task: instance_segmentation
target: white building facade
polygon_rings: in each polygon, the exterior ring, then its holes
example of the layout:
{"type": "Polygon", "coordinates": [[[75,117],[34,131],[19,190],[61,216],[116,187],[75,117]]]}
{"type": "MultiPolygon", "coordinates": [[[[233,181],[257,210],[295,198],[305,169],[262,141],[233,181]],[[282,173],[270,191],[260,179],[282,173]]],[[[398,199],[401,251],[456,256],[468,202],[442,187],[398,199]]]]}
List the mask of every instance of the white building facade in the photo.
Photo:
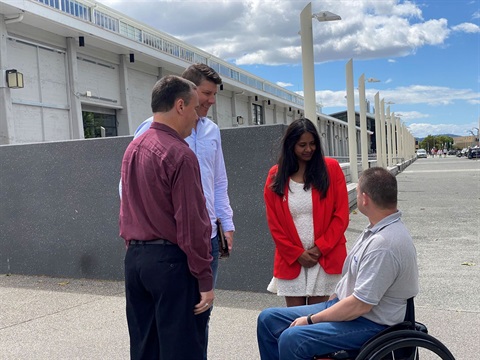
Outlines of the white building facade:
{"type": "MultiPolygon", "coordinates": [[[[152,87],[160,77],[170,74],[181,74],[185,68],[194,63],[206,63],[217,71],[224,81],[217,95],[217,103],[211,109],[209,115],[221,128],[283,123],[287,124],[303,115],[303,97],[240,69],[225,61],[134,20],[125,15],[94,1],[84,0],[0,0],[0,144],[12,144],[80,139],[102,136],[131,135],[142,121],[151,115],[150,99],[152,87]],[[23,74],[24,88],[11,88],[5,75],[13,69],[23,74]]],[[[327,155],[340,157],[349,154],[344,142],[349,127],[345,122],[321,113],[321,107],[317,105],[317,123],[327,155]]]]}

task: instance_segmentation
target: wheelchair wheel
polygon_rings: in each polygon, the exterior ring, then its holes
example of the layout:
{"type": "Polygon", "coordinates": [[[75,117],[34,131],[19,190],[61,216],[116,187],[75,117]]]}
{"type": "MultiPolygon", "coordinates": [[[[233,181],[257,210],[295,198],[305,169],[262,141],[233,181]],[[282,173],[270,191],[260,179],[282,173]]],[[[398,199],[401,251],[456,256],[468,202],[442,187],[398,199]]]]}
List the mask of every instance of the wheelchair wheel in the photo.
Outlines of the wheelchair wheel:
{"type": "Polygon", "coordinates": [[[425,339],[411,338],[405,338],[403,339],[396,340],[391,343],[384,346],[379,349],[371,355],[370,360],[397,359],[400,359],[394,355],[399,351],[406,350],[407,352],[407,359],[421,359],[436,360],[440,359],[445,360],[456,360],[451,353],[444,345],[439,342],[434,342],[425,339]]]}
{"type": "Polygon", "coordinates": [[[387,359],[398,360],[400,359],[405,360],[436,360],[440,359],[445,360],[456,360],[451,353],[441,342],[430,335],[414,330],[401,330],[386,334],[376,339],[362,348],[356,360],[389,360],[387,359]]]}

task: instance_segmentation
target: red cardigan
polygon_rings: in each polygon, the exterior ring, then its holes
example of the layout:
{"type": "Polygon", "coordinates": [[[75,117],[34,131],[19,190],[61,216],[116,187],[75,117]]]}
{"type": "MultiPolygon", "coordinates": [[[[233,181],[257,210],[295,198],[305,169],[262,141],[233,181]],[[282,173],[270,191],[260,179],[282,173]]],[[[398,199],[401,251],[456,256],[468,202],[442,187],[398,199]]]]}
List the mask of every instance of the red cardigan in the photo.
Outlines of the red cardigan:
{"type": "MultiPolygon", "coordinates": [[[[322,255],[319,259],[320,264],[326,273],[333,274],[340,274],[346,257],[346,239],[344,235],[349,223],[349,207],[348,196],[344,174],[338,162],[331,158],[325,158],[330,183],[326,198],[321,199],[321,193],[312,187],[313,217],[315,244],[320,250],[322,255]]],[[[266,206],[267,220],[271,234],[276,246],[274,260],[274,277],[281,279],[295,279],[300,274],[301,266],[297,259],[305,252],[292,218],[288,205],[288,183],[285,189],[285,196],[280,196],[273,192],[270,186],[277,171],[277,164],[270,169],[264,189],[264,197],[266,206]]]]}

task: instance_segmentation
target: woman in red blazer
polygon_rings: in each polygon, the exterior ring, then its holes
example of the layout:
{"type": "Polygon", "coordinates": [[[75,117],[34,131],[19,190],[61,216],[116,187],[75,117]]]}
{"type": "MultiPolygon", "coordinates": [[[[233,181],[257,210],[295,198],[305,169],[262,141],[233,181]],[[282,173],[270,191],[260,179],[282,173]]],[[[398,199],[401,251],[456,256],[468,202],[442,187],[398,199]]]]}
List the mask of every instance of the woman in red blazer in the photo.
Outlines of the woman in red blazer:
{"type": "Polygon", "coordinates": [[[303,118],[290,123],[283,138],[281,153],[277,164],[270,169],[266,182],[264,192],[268,225],[276,246],[274,260],[273,278],[268,287],[269,291],[285,297],[287,306],[296,306],[316,303],[328,300],[341,276],[342,267],[346,256],[346,240],[344,234],[348,226],[349,218],[349,209],[348,196],[344,174],[337,160],[324,157],[317,130],[310,120],[303,118]]]}

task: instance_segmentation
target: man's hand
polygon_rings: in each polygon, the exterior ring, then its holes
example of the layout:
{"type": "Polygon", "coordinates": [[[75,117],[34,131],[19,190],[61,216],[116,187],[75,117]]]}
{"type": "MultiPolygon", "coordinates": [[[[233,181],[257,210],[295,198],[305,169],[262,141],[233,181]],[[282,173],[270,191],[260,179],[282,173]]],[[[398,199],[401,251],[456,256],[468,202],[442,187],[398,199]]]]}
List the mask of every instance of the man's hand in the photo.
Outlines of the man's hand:
{"type": "Polygon", "coordinates": [[[300,326],[308,325],[307,317],[305,316],[295,319],[292,323],[291,323],[289,327],[300,326]]]}
{"type": "Polygon", "coordinates": [[[199,303],[195,305],[194,310],[194,315],[198,315],[208,310],[212,307],[214,298],[214,291],[213,289],[207,292],[200,292],[201,298],[199,303]]]}
{"type": "Polygon", "coordinates": [[[234,231],[228,231],[224,232],[225,237],[227,241],[228,245],[229,252],[231,252],[233,247],[233,235],[234,231]]]}

